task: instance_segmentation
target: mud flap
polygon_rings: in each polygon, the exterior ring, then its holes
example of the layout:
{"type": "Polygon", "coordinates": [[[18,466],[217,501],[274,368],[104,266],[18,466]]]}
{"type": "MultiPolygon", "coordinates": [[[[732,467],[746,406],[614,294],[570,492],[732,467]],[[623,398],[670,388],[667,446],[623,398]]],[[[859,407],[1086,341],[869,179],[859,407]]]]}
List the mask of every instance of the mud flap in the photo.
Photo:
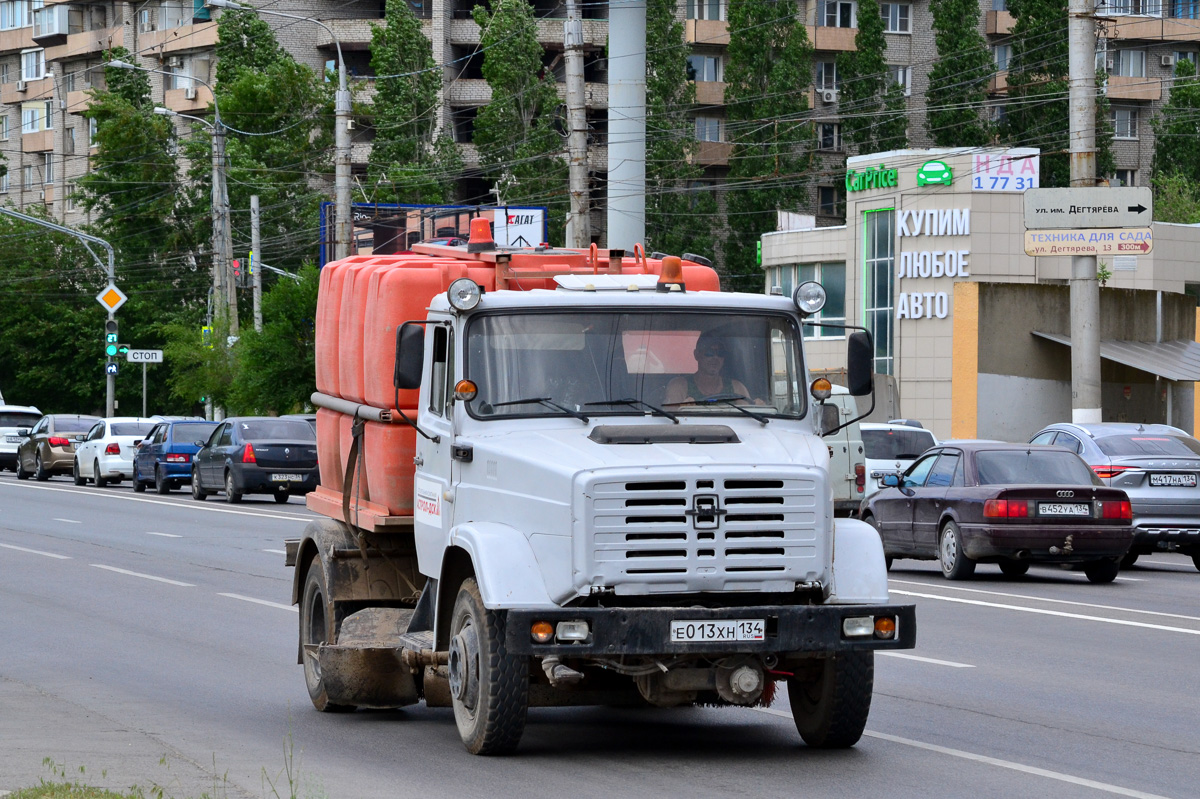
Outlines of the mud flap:
{"type": "Polygon", "coordinates": [[[400,639],[407,629],[413,610],[392,608],[368,608],[348,616],[342,624],[336,645],[306,646],[306,656],[318,658],[323,683],[331,703],[368,708],[392,708],[415,704],[419,698],[412,668],[403,661],[400,639]]]}

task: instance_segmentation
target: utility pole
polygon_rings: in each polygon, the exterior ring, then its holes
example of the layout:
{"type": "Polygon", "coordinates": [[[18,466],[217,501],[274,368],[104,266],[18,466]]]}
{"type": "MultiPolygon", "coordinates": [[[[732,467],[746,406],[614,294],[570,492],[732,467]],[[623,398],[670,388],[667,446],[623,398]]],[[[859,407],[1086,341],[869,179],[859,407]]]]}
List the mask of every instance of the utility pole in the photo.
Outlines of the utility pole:
{"type": "Polygon", "coordinates": [[[607,247],[632,251],[635,244],[643,243],[645,238],[645,153],[646,131],[645,119],[646,69],[646,3],[642,0],[609,0],[609,31],[620,31],[609,39],[609,114],[607,247]]]}
{"type": "Polygon", "coordinates": [[[250,199],[251,239],[251,252],[250,263],[253,292],[253,306],[254,328],[256,332],[261,332],[263,327],[262,310],[261,305],[262,283],[260,262],[262,257],[260,249],[260,223],[259,200],[258,195],[252,195],[250,199]]]}
{"type": "MultiPolygon", "coordinates": [[[[1072,187],[1092,187],[1096,185],[1095,102],[1095,18],[1096,0],[1069,0],[1069,135],[1070,181],[1072,187]]],[[[1100,373],[1099,320],[1099,288],[1095,255],[1072,256],[1070,286],[1071,330],[1072,422],[1084,424],[1102,422],[1100,373]]]]}
{"type": "Polygon", "coordinates": [[[216,213],[220,221],[219,226],[214,223],[214,232],[220,230],[220,239],[213,244],[220,249],[220,261],[227,294],[226,298],[229,317],[229,336],[239,336],[239,328],[237,288],[233,273],[233,261],[230,207],[226,177],[226,169],[225,128],[219,116],[219,111],[214,110],[214,150],[219,150],[218,173],[216,177],[219,181],[219,205],[216,213]]]}
{"type": "Polygon", "coordinates": [[[213,220],[211,245],[213,261],[213,285],[218,317],[222,309],[228,303],[226,285],[228,262],[223,244],[224,236],[222,228],[224,219],[223,208],[222,178],[224,166],[224,131],[219,120],[219,112],[214,112],[217,114],[212,136],[212,150],[211,209],[213,220]]]}
{"type": "Polygon", "coordinates": [[[586,104],[583,59],[583,28],[578,13],[577,0],[567,0],[567,18],[564,22],[564,38],[568,127],[570,213],[566,228],[567,247],[586,248],[590,245],[591,233],[588,185],[587,132],[586,104]]]}

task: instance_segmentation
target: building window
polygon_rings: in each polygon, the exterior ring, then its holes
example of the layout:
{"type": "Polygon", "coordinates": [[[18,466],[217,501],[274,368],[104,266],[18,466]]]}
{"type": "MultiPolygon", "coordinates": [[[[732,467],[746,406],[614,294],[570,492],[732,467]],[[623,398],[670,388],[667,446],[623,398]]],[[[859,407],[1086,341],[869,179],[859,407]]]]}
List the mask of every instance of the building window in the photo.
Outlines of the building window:
{"type": "MultiPolygon", "coordinates": [[[[799,265],[798,284],[810,281],[820,282],[825,289],[827,297],[825,305],[822,310],[807,321],[832,324],[845,324],[846,280],[846,270],[844,261],[835,263],[805,264],[799,265]]],[[[804,331],[804,338],[845,338],[845,331],[838,328],[816,328],[805,326],[804,331]]],[[[790,296],[791,292],[787,291],[785,296],[790,296]]]]}
{"type": "Polygon", "coordinates": [[[826,0],[824,12],[822,16],[824,27],[856,28],[856,3],[851,0],[826,0]]]}
{"type": "Polygon", "coordinates": [[[7,194],[10,189],[10,176],[7,171],[2,175],[0,175],[0,193],[7,194]]]}
{"type": "Polygon", "coordinates": [[[21,53],[21,63],[22,71],[21,80],[25,81],[40,80],[44,75],[45,70],[44,49],[37,49],[35,50],[26,50],[21,53]]]}
{"type": "Polygon", "coordinates": [[[719,21],[725,19],[725,0],[687,0],[686,11],[686,19],[693,19],[719,21]]]}
{"type": "Polygon", "coordinates": [[[160,30],[165,30],[182,26],[191,23],[192,11],[192,5],[189,1],[186,6],[182,0],[168,0],[160,4],[158,17],[160,30]]]}
{"type": "Polygon", "coordinates": [[[43,184],[52,184],[55,182],[54,167],[54,156],[52,152],[43,153],[44,158],[43,169],[43,184]]]}
{"type": "Polygon", "coordinates": [[[893,338],[895,257],[894,252],[895,233],[893,209],[865,212],[863,222],[865,233],[864,270],[864,311],[865,325],[872,335],[875,346],[874,371],[879,374],[894,374],[893,338]]]}
{"type": "Polygon", "coordinates": [[[703,141],[718,142],[723,141],[722,134],[722,119],[715,117],[696,116],[695,121],[696,140],[703,141]]]}
{"type": "Polygon", "coordinates": [[[838,217],[842,216],[842,196],[837,187],[831,186],[818,186],[818,213],[823,216],[829,216],[838,217]]]}
{"type": "Polygon", "coordinates": [[[1200,18],[1200,0],[1172,0],[1170,7],[1170,13],[1172,17],[1184,19],[1195,19],[1200,18]]]}
{"type": "Polygon", "coordinates": [[[992,11],[1007,11],[1007,0],[992,0],[992,11]]]}
{"type": "Polygon", "coordinates": [[[97,122],[96,118],[88,118],[88,138],[89,148],[96,146],[97,122]]]}
{"type": "Polygon", "coordinates": [[[1001,44],[992,46],[993,57],[996,65],[997,72],[1004,72],[1008,71],[1012,53],[1012,48],[1011,44],[1001,44]]]}
{"type": "Polygon", "coordinates": [[[53,101],[48,100],[44,102],[43,123],[43,130],[51,130],[54,128],[53,111],[53,101]]]}
{"type": "Polygon", "coordinates": [[[8,140],[10,136],[9,127],[9,116],[6,114],[0,116],[0,140],[8,140]]]}
{"type": "Polygon", "coordinates": [[[28,103],[22,107],[22,134],[28,134],[40,132],[41,112],[40,104],[28,103]]]}
{"type": "Polygon", "coordinates": [[[836,62],[830,61],[822,61],[816,63],[816,78],[815,85],[818,90],[834,90],[838,88],[840,84],[836,68],[836,62]]]}
{"type": "Polygon", "coordinates": [[[75,153],[75,126],[70,126],[65,128],[64,133],[63,145],[64,149],[64,154],[70,155],[75,153]]]}
{"type": "Polygon", "coordinates": [[[1112,16],[1125,15],[1162,16],[1162,0],[1106,0],[1104,14],[1112,16]]]}
{"type": "Polygon", "coordinates": [[[714,82],[719,82],[723,81],[722,59],[718,56],[692,55],[688,57],[688,79],[693,81],[714,82]]]}
{"type": "Polygon", "coordinates": [[[1173,72],[1177,74],[1179,64],[1185,61],[1191,64],[1193,75],[1196,71],[1196,55],[1195,51],[1174,51],[1174,67],[1173,72]]]}
{"type": "Polygon", "coordinates": [[[22,170],[22,182],[23,190],[32,190],[34,182],[33,167],[32,165],[25,165],[22,170]]]}
{"type": "Polygon", "coordinates": [[[1117,50],[1113,53],[1112,66],[1110,70],[1110,74],[1128,77],[1135,77],[1142,78],[1146,76],[1146,52],[1142,50],[1117,50]]]}
{"type": "Polygon", "coordinates": [[[75,211],[75,203],[74,196],[76,187],[74,182],[69,182],[64,186],[65,196],[65,207],[67,211],[75,211]]]}
{"type": "Polygon", "coordinates": [[[838,151],[842,150],[842,142],[840,132],[840,123],[834,123],[826,122],[818,124],[818,149],[824,151],[838,151]]]}
{"type": "Polygon", "coordinates": [[[1114,130],[1114,138],[1121,139],[1138,139],[1138,109],[1113,108],[1112,113],[1112,122],[1114,130]]]}
{"type": "Polygon", "coordinates": [[[906,3],[879,3],[880,11],[884,24],[886,33],[899,33],[906,34],[911,33],[910,19],[911,15],[911,6],[906,3]]]}
{"type": "Polygon", "coordinates": [[[900,86],[903,91],[904,96],[911,96],[911,67],[903,66],[889,66],[888,69],[892,82],[900,86]]]}
{"type": "Polygon", "coordinates": [[[1110,186],[1119,187],[1125,186],[1126,187],[1136,186],[1136,170],[1132,169],[1116,169],[1110,181],[1110,186]]]}
{"type": "Polygon", "coordinates": [[[6,63],[0,65],[0,84],[8,84],[10,81],[9,65],[6,63]]]}

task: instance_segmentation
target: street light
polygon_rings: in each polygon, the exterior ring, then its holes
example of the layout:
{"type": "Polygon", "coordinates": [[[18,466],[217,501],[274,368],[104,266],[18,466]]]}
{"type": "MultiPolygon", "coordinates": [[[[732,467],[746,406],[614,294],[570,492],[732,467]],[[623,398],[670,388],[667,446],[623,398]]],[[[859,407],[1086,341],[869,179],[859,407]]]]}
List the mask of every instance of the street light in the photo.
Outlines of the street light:
{"type": "MultiPolygon", "coordinates": [[[[184,117],[198,121],[212,129],[212,205],[213,225],[214,289],[218,301],[225,299],[230,318],[229,322],[231,335],[237,336],[239,330],[238,319],[237,296],[229,271],[232,258],[232,243],[229,216],[229,203],[226,180],[225,128],[221,120],[215,91],[210,83],[190,75],[188,79],[196,81],[208,87],[213,96],[214,120],[212,124],[200,118],[178,113],[165,108],[157,107],[153,110],[156,114],[184,117]]],[[[110,67],[169,75],[175,74],[160,70],[143,67],[119,60],[113,60],[104,64],[110,67]]]]}
{"type": "Polygon", "coordinates": [[[349,247],[352,231],[351,190],[350,186],[351,168],[350,116],[351,106],[347,82],[347,74],[340,41],[329,26],[316,19],[247,5],[231,0],[206,0],[207,7],[229,10],[247,11],[313,23],[323,28],[331,37],[336,47],[338,60],[338,90],[335,96],[335,196],[336,218],[334,252],[335,260],[349,256],[349,247]]]}

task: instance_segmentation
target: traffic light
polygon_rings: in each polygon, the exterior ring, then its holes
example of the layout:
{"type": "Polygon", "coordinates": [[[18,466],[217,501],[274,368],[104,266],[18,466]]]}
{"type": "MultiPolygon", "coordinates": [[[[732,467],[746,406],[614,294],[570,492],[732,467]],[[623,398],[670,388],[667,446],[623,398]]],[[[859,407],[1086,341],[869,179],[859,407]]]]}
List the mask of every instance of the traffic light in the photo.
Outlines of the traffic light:
{"type": "Polygon", "coordinates": [[[110,319],[105,322],[105,354],[110,357],[117,356],[119,347],[118,338],[118,322],[114,319],[110,319]]]}
{"type": "Polygon", "coordinates": [[[236,259],[232,259],[232,264],[234,285],[238,287],[245,287],[245,282],[244,275],[241,268],[240,260],[236,259]]]}

